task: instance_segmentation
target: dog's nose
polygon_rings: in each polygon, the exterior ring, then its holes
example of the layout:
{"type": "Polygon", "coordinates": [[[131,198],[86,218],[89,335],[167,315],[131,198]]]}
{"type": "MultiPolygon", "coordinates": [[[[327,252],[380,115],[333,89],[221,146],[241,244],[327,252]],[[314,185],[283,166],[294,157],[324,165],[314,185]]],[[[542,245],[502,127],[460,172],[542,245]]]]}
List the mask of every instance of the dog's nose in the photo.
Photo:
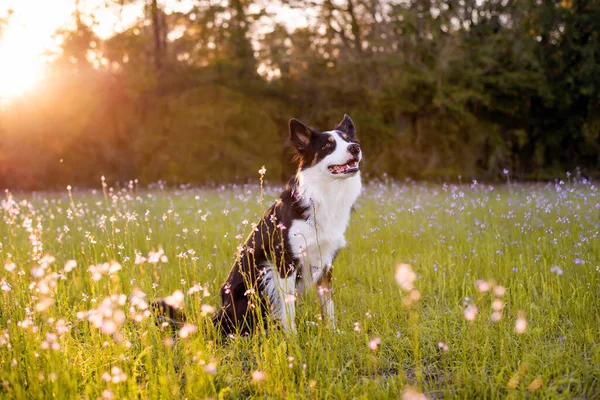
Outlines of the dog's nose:
{"type": "Polygon", "coordinates": [[[357,144],[355,143],[348,146],[348,150],[350,153],[351,154],[356,157],[359,155],[360,151],[360,146],[357,144]]]}

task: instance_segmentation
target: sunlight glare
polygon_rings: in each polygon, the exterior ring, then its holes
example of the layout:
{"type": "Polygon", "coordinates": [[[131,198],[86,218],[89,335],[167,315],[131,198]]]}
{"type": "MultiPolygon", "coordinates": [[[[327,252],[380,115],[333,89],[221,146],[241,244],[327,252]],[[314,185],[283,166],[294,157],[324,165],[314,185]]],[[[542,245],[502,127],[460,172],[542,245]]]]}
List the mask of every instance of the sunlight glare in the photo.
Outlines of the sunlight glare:
{"type": "Polygon", "coordinates": [[[0,99],[8,99],[18,97],[29,91],[41,80],[43,73],[43,67],[39,56],[29,50],[26,46],[22,46],[19,40],[11,40],[9,35],[0,44],[0,60],[4,60],[0,65],[0,99]]]}
{"type": "Polygon", "coordinates": [[[44,58],[45,52],[56,48],[56,41],[52,36],[56,29],[70,20],[73,4],[69,1],[62,0],[43,2],[28,0],[6,0],[2,2],[5,8],[0,8],[0,16],[8,15],[8,10],[12,11],[0,40],[0,101],[20,96],[32,90],[42,80],[45,67],[44,58]]]}

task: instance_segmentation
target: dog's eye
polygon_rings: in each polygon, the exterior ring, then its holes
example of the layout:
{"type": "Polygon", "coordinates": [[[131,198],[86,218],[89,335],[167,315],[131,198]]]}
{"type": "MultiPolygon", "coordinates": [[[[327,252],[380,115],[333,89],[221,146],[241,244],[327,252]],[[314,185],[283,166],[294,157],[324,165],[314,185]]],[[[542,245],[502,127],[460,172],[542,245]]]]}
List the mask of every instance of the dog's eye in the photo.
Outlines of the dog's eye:
{"type": "Polygon", "coordinates": [[[327,149],[332,147],[333,145],[333,143],[328,141],[329,142],[326,142],[323,146],[324,149],[327,149]]]}

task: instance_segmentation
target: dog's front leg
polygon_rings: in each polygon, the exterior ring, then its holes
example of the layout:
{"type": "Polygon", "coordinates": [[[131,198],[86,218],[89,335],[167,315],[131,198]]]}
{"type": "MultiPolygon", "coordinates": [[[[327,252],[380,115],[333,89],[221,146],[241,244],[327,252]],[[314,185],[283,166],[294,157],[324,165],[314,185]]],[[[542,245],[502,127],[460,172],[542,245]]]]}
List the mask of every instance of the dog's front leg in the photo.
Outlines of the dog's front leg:
{"type": "Polygon", "coordinates": [[[329,322],[332,329],[335,329],[334,307],[331,290],[331,285],[332,273],[331,269],[323,274],[322,278],[318,281],[317,286],[318,293],[321,306],[321,313],[325,315],[329,322]]]}
{"type": "Polygon", "coordinates": [[[284,278],[280,278],[278,283],[280,300],[279,301],[280,306],[279,309],[280,314],[277,317],[280,321],[285,331],[296,333],[296,323],[295,325],[296,312],[295,308],[296,302],[296,271],[284,278]]]}

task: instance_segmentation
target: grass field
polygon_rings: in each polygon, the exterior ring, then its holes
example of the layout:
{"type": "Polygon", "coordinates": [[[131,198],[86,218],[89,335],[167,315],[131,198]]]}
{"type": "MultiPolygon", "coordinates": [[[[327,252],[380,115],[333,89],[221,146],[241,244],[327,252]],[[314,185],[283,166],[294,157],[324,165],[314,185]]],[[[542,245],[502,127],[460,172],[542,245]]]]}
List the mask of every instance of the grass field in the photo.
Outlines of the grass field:
{"type": "Polygon", "coordinates": [[[360,199],[346,235],[349,243],[336,260],[333,281],[338,327],[334,332],[320,319],[317,295],[311,292],[298,306],[298,335],[288,335],[276,329],[249,337],[236,337],[220,343],[209,323],[211,307],[219,307],[218,289],[228,273],[238,245],[281,189],[267,186],[262,203],[259,185],[198,189],[127,188],[57,193],[7,195],[2,203],[0,266],[0,397],[5,398],[271,398],[419,398],[419,392],[431,398],[600,398],[600,191],[593,184],[566,180],[557,183],[518,185],[438,185],[381,183],[368,185],[360,199]],[[144,307],[155,298],[176,294],[183,292],[188,323],[180,333],[156,326],[144,307]],[[416,274],[412,295],[402,289],[395,278],[397,264],[408,263],[416,274]]]}

